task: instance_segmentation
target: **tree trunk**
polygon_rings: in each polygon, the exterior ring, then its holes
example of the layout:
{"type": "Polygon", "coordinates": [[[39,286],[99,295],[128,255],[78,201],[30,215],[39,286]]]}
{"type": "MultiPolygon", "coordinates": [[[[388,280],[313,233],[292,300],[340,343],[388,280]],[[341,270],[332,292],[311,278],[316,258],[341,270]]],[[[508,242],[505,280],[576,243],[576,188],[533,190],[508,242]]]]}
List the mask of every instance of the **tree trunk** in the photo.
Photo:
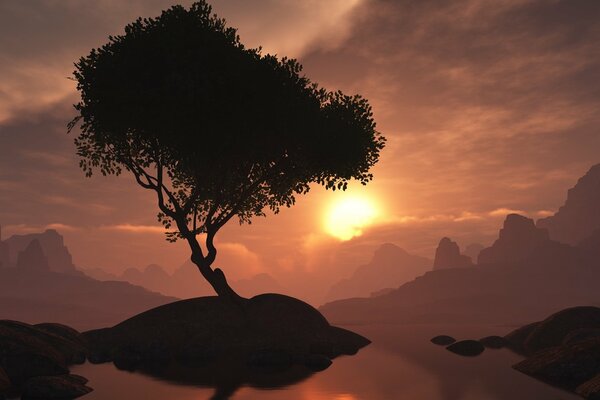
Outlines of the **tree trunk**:
{"type": "Polygon", "coordinates": [[[241,303],[244,299],[235,292],[228,283],[224,273],[221,269],[217,268],[213,270],[203,257],[201,256],[192,255],[191,261],[196,265],[203,276],[214,289],[218,296],[232,301],[236,303],[241,303]]]}

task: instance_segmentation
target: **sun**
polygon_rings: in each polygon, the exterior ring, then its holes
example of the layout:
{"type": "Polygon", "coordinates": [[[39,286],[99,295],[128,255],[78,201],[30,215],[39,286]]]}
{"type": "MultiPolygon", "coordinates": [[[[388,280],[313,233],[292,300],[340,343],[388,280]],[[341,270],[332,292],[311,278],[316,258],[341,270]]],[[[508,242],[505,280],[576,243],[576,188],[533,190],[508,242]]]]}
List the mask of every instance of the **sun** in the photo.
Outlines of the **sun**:
{"type": "Polygon", "coordinates": [[[362,235],[364,228],[372,224],[378,215],[378,210],[374,201],[364,197],[352,196],[348,196],[337,200],[328,208],[325,214],[324,225],[325,231],[329,234],[343,241],[349,240],[355,237],[362,235]]]}

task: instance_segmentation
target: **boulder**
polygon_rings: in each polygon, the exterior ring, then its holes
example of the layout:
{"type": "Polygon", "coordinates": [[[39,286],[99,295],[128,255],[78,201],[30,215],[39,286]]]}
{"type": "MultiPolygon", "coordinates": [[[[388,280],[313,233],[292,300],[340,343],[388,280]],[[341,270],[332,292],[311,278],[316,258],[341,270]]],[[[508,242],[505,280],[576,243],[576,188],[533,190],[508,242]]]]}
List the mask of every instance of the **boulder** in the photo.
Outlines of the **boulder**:
{"type": "Polygon", "coordinates": [[[469,267],[473,265],[470,257],[460,254],[460,250],[458,244],[446,237],[443,237],[440,241],[436,250],[433,268],[435,270],[449,268],[460,268],[469,267]]]}
{"type": "Polygon", "coordinates": [[[600,308],[589,306],[583,306],[565,309],[552,315],[537,325],[528,336],[524,343],[524,348],[527,353],[531,354],[540,350],[561,345],[568,335],[572,332],[582,329],[600,329],[600,308]]]}
{"type": "Polygon", "coordinates": [[[596,338],[589,338],[591,339],[557,347],[550,347],[539,351],[528,358],[513,366],[514,368],[524,373],[553,385],[562,387],[570,390],[574,390],[593,378],[600,374],[600,339],[596,338]]]}
{"type": "Polygon", "coordinates": [[[506,347],[509,345],[509,341],[505,338],[500,336],[488,336],[483,338],[479,339],[479,341],[484,347],[494,349],[498,349],[506,347]]]}
{"type": "Polygon", "coordinates": [[[67,365],[84,362],[86,356],[87,350],[83,336],[76,331],[63,325],[55,324],[42,324],[41,328],[20,322],[7,320],[2,320],[0,323],[0,328],[4,328],[5,335],[11,332],[10,336],[14,338],[20,336],[23,341],[34,340],[43,347],[49,349],[58,354],[58,359],[62,364],[67,365]]]}
{"type": "Polygon", "coordinates": [[[590,400],[600,400],[600,373],[593,378],[583,383],[576,388],[575,391],[578,395],[590,400]]]}
{"type": "Polygon", "coordinates": [[[529,336],[541,322],[534,322],[518,328],[505,336],[509,347],[514,351],[520,354],[525,354],[526,351],[524,345],[526,341],[529,336]]]}
{"type": "Polygon", "coordinates": [[[370,343],[368,339],[347,330],[331,326],[317,310],[302,301],[284,295],[266,294],[247,299],[239,305],[218,297],[205,297],[179,301],[153,309],[133,317],[112,328],[84,332],[84,336],[90,345],[90,362],[114,361],[125,368],[135,368],[149,364],[165,364],[172,360],[185,360],[189,363],[206,361],[212,359],[234,359],[256,364],[268,364],[273,360],[300,360],[311,354],[318,354],[330,358],[343,354],[354,354],[361,348],[370,343]]]}
{"type": "Polygon", "coordinates": [[[22,399],[73,399],[82,396],[91,392],[91,388],[80,382],[79,378],[68,375],[60,376],[42,376],[29,379],[24,385],[22,395],[22,399]]]}
{"type": "Polygon", "coordinates": [[[1,396],[6,393],[6,392],[11,386],[11,382],[8,376],[2,367],[0,367],[0,396],[1,396]]]}
{"type": "Polygon", "coordinates": [[[0,366],[3,368],[13,384],[19,385],[31,377],[46,375],[58,375],[67,373],[66,360],[65,356],[55,349],[51,344],[44,340],[46,334],[38,331],[29,325],[20,323],[13,321],[0,321],[0,366]]]}
{"type": "Polygon", "coordinates": [[[562,342],[563,346],[592,338],[600,338],[600,328],[584,328],[582,329],[577,329],[570,332],[566,335],[562,342]]]}
{"type": "Polygon", "coordinates": [[[444,346],[447,346],[457,341],[456,340],[456,339],[450,336],[444,335],[438,335],[440,336],[436,336],[430,340],[433,344],[444,346]]]}
{"type": "Polygon", "coordinates": [[[454,343],[447,347],[446,349],[456,354],[464,356],[468,356],[470,357],[480,355],[486,348],[479,342],[475,340],[463,340],[454,343]]]}

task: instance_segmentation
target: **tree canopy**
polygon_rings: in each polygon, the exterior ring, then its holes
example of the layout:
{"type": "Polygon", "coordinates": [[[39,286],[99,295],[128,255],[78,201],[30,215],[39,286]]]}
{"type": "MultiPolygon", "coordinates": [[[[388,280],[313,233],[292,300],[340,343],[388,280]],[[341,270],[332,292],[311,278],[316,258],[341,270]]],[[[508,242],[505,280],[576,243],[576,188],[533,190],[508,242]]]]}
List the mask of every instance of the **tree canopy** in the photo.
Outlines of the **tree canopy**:
{"type": "Polygon", "coordinates": [[[348,96],[339,91],[329,92],[303,76],[301,65],[294,59],[282,58],[243,46],[236,31],[215,15],[204,0],[189,7],[173,6],[155,18],[138,19],[125,27],[125,34],[109,37],[108,43],[78,60],[74,74],[82,100],[74,106],[80,115],[70,123],[70,129],[80,121],[81,129],[75,141],[82,168],[89,177],[96,169],[103,174],[119,174],[124,170],[132,173],[140,186],[156,192],[160,212],[158,218],[170,232],[170,239],[184,238],[192,245],[193,260],[211,265],[216,255],[213,239],[215,233],[235,215],[244,224],[270,209],[275,213],[294,204],[296,195],[308,193],[311,183],[318,183],[329,189],[346,189],[348,182],[353,179],[365,184],[372,179],[371,168],[377,161],[386,140],[377,132],[371,108],[367,100],[358,95],[348,96]],[[202,251],[195,238],[200,234],[206,234],[206,251],[202,251]]]}

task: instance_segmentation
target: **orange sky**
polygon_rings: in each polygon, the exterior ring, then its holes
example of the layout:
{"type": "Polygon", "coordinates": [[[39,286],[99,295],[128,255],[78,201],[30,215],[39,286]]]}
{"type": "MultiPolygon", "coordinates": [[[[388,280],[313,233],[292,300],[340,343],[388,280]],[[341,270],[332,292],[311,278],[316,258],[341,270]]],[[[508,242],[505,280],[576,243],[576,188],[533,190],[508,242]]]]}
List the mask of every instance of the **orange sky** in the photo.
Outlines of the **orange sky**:
{"type": "MultiPolygon", "coordinates": [[[[323,215],[333,196],[317,186],[293,208],[241,228],[233,222],[219,234],[220,256],[218,263],[235,278],[268,271],[285,285],[317,289],[347,275],[381,243],[392,242],[411,252],[431,256],[439,239],[447,234],[464,246],[473,242],[491,243],[507,210],[517,210],[535,218],[559,208],[569,187],[594,164],[599,162],[600,44],[600,2],[593,0],[552,1],[515,0],[407,1],[400,0],[262,1],[215,0],[215,11],[238,28],[243,42],[250,46],[262,45],[265,51],[300,58],[307,75],[327,88],[362,94],[372,102],[379,130],[389,139],[371,185],[354,192],[380,202],[386,214],[359,237],[344,243],[323,232],[323,215]]],[[[4,236],[54,227],[63,234],[78,266],[103,268],[117,272],[129,267],[158,263],[172,270],[189,256],[184,243],[167,244],[155,219],[156,211],[152,195],[136,187],[130,176],[86,179],[78,168],[71,137],[66,135],[66,124],[74,114],[70,105],[77,101],[74,83],[67,79],[73,69],[72,63],[137,16],[154,16],[171,3],[164,1],[97,1],[93,2],[35,0],[0,3],[0,218],[4,236]]]]}

